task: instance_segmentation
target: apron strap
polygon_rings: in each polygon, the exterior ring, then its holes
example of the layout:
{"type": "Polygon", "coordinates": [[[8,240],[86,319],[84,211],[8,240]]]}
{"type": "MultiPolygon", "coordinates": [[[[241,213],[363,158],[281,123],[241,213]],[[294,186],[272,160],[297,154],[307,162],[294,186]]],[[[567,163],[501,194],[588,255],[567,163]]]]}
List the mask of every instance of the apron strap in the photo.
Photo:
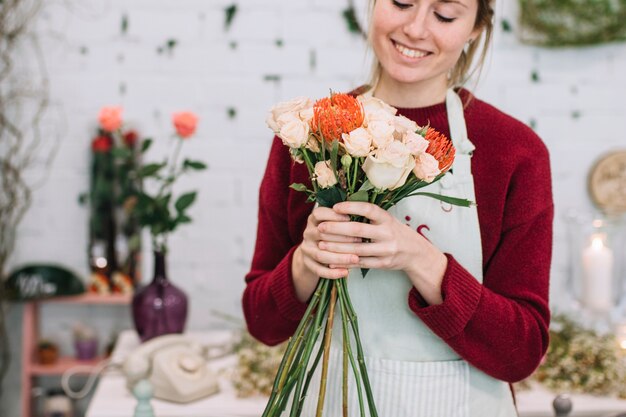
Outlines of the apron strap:
{"type": "Polygon", "coordinates": [[[446,107],[448,115],[448,119],[450,130],[451,138],[455,147],[460,154],[470,154],[474,151],[475,147],[468,137],[465,121],[462,102],[458,94],[452,89],[448,89],[446,97],[446,107]]]}

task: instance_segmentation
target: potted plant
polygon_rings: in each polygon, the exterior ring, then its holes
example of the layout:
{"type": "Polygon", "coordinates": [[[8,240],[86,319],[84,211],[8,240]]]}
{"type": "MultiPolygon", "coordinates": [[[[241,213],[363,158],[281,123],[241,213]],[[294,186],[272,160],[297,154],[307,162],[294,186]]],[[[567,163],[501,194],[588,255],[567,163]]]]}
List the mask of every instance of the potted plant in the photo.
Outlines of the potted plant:
{"type": "Polygon", "coordinates": [[[98,348],[98,340],[96,332],[92,328],[80,323],[79,323],[74,326],[73,331],[74,346],[75,350],[75,355],[78,360],[89,360],[93,359],[97,356],[98,348]]]}
{"type": "Polygon", "coordinates": [[[58,347],[55,343],[50,340],[46,339],[42,339],[37,343],[36,352],[36,356],[37,362],[43,365],[51,365],[57,362],[59,352],[58,347]]]}

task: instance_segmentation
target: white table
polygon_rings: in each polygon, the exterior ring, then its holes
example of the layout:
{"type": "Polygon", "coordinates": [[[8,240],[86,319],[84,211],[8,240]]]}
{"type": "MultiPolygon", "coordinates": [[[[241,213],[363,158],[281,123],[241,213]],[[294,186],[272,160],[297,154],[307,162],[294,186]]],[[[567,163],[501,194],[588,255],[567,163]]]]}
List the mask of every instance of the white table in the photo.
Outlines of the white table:
{"type": "MultiPolygon", "coordinates": [[[[220,393],[188,404],[179,404],[153,399],[152,403],[156,417],[260,417],[268,399],[262,397],[238,399],[233,386],[225,377],[220,382],[220,393]]],[[[87,410],[85,417],[132,417],[136,403],[135,399],[127,389],[125,378],[120,371],[113,370],[106,373],[100,378],[97,388],[87,410]]],[[[570,417],[603,417],[611,413],[626,412],[626,401],[611,398],[597,397],[586,395],[576,395],[571,397],[575,407],[570,417]]],[[[517,400],[520,417],[553,417],[552,402],[555,395],[536,385],[532,390],[517,393],[517,400]]],[[[118,362],[140,344],[136,332],[128,330],[121,333],[112,357],[118,362]]],[[[219,331],[215,332],[193,333],[188,334],[202,343],[214,344],[226,340],[231,336],[228,332],[219,331]]],[[[208,365],[215,371],[225,370],[234,366],[236,358],[232,356],[212,361],[208,365]]]]}
{"type": "MultiPolygon", "coordinates": [[[[219,393],[188,404],[178,404],[155,399],[150,400],[156,417],[257,417],[261,415],[267,401],[265,397],[247,398],[237,398],[235,390],[231,383],[225,378],[219,378],[220,389],[219,393]]],[[[126,379],[120,370],[112,370],[102,375],[84,417],[132,417],[136,404],[136,400],[126,387],[126,379]]],[[[127,330],[121,333],[112,356],[112,361],[122,361],[135,348],[139,345],[139,339],[134,331],[127,330]]],[[[231,335],[228,331],[218,331],[202,333],[192,333],[188,335],[202,343],[213,344],[228,340],[231,335]]],[[[227,357],[211,361],[207,365],[217,373],[232,368],[236,362],[236,357],[232,355],[227,357]]]]}

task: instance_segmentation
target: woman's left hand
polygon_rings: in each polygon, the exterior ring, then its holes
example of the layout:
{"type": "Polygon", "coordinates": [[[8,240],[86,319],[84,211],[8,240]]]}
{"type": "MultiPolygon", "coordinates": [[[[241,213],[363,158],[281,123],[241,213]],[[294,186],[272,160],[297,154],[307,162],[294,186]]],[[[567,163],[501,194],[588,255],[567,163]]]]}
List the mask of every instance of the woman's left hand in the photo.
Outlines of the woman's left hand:
{"type": "Polygon", "coordinates": [[[411,228],[399,221],[389,213],[376,205],[364,202],[344,202],[336,204],[333,208],[337,213],[360,216],[369,219],[369,223],[351,222],[326,222],[319,225],[321,232],[362,238],[365,242],[355,243],[347,243],[319,241],[320,249],[337,253],[354,254],[360,258],[358,264],[352,265],[331,265],[331,267],[400,270],[405,272],[415,287],[429,304],[438,304],[442,302],[441,291],[441,282],[447,266],[447,259],[443,253],[425,238],[411,228]]]}

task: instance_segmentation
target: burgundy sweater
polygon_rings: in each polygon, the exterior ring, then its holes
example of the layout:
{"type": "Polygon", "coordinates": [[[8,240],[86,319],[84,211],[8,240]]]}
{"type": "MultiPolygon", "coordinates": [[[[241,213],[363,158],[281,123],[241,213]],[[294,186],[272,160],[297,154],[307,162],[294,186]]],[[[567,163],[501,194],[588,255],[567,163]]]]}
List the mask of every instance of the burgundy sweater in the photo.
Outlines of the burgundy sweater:
{"type": "MultiPolygon", "coordinates": [[[[477,368],[498,379],[509,382],[518,381],[528,376],[536,369],[548,347],[548,328],[550,316],[548,305],[549,279],[552,244],[553,207],[549,158],[546,147],[530,128],[486,103],[473,97],[464,111],[469,137],[476,147],[471,161],[482,242],[483,266],[483,284],[479,282],[455,260],[454,254],[447,254],[448,264],[442,283],[443,304],[428,306],[414,287],[407,295],[407,302],[417,319],[421,320],[463,358],[477,368]]],[[[274,138],[266,170],[260,188],[257,239],[250,271],[245,278],[247,284],[243,296],[243,307],[248,329],[253,336],[269,345],[280,343],[292,335],[307,307],[296,298],[291,273],[292,253],[302,240],[307,218],[314,205],[305,202],[305,194],[288,188],[291,183],[310,183],[305,165],[292,163],[288,150],[278,138],[274,138]]],[[[445,102],[424,108],[399,109],[399,113],[422,125],[429,124],[449,136],[445,102]]],[[[465,103],[470,94],[462,89],[461,97],[465,103]]]]}

